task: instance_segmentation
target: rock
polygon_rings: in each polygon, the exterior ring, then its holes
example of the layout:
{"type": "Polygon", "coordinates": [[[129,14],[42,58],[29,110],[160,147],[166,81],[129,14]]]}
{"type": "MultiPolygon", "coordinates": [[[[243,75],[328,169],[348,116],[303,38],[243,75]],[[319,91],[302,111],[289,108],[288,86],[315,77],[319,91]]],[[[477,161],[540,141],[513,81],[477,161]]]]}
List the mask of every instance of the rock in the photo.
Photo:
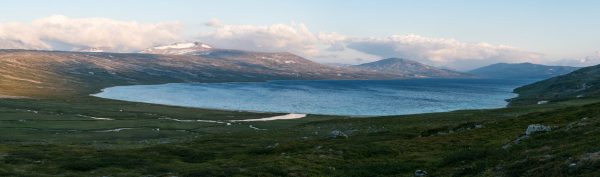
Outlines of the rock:
{"type": "Polygon", "coordinates": [[[529,125],[525,133],[527,136],[533,134],[533,133],[542,132],[546,132],[551,131],[552,128],[550,126],[546,126],[539,124],[532,124],[530,125],[529,125]]]}
{"type": "Polygon", "coordinates": [[[525,135],[519,137],[511,142],[508,143],[502,146],[502,149],[508,149],[514,145],[518,144],[523,140],[529,138],[530,135],[539,132],[546,132],[551,131],[552,127],[539,124],[533,124],[529,125],[525,132],[525,135]]]}
{"type": "Polygon", "coordinates": [[[278,144],[280,143],[276,143],[272,145],[268,145],[266,148],[268,149],[272,149],[280,145],[278,144]]]}
{"type": "Polygon", "coordinates": [[[426,171],[422,170],[416,170],[414,174],[415,177],[424,177],[428,175],[428,173],[426,171]]]}
{"type": "Polygon", "coordinates": [[[566,130],[570,130],[574,128],[588,125],[587,121],[588,119],[589,118],[585,117],[583,118],[579,121],[572,122],[568,124],[567,123],[566,130]]]}
{"type": "Polygon", "coordinates": [[[525,136],[521,136],[511,142],[508,143],[502,146],[503,149],[508,149],[514,145],[518,144],[522,141],[528,138],[530,136],[526,135],[523,135],[525,136]]]}
{"type": "Polygon", "coordinates": [[[348,138],[348,135],[341,131],[337,130],[334,130],[330,132],[329,137],[332,138],[336,138],[341,137],[348,138]]]}
{"type": "Polygon", "coordinates": [[[600,151],[592,153],[587,153],[583,155],[583,156],[579,158],[584,161],[596,161],[600,160],[600,151]]]}

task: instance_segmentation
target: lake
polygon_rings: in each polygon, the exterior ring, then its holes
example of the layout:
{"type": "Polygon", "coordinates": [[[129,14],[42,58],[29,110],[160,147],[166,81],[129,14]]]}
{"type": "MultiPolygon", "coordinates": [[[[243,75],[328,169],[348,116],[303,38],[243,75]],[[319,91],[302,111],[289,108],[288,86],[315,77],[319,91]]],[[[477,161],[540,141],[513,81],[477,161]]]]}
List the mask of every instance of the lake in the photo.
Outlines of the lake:
{"type": "Polygon", "coordinates": [[[411,79],[409,80],[368,80],[334,81],[330,80],[320,81],[283,81],[219,83],[179,83],[156,85],[146,85],[120,86],[107,88],[94,96],[111,99],[138,102],[201,108],[228,110],[262,112],[294,113],[356,116],[379,116],[439,112],[467,109],[478,109],[499,108],[507,106],[506,100],[517,95],[511,92],[514,88],[534,82],[533,80],[468,79],[411,79]]]}

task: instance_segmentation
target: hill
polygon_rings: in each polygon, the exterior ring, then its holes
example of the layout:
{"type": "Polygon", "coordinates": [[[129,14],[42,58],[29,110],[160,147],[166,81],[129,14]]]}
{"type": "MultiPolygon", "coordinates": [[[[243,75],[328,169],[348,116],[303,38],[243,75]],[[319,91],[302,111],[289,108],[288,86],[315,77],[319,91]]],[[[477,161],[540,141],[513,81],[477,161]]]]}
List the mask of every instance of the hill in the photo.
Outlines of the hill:
{"type": "Polygon", "coordinates": [[[518,63],[514,64],[504,63],[497,63],[469,71],[468,73],[482,77],[489,78],[517,79],[544,79],[553,77],[569,73],[579,68],[578,67],[562,66],[549,66],[537,64],[527,63],[518,63]]]}
{"type": "Polygon", "coordinates": [[[164,55],[159,54],[121,53],[42,51],[20,50],[0,50],[0,95],[9,96],[44,97],[56,95],[89,94],[106,87],[120,85],[173,83],[177,82],[213,82],[236,81],[255,81],[297,79],[394,79],[403,78],[402,76],[349,68],[341,68],[322,65],[289,53],[268,53],[218,49],[211,48],[200,53],[195,52],[164,55]]]}
{"type": "Polygon", "coordinates": [[[427,65],[411,60],[399,58],[389,58],[377,61],[353,66],[355,68],[365,69],[373,71],[383,72],[387,73],[396,74],[408,77],[427,78],[447,78],[466,77],[470,75],[463,73],[446,69],[443,69],[427,65]]]}
{"type": "Polygon", "coordinates": [[[600,65],[596,65],[580,69],[565,75],[559,76],[538,82],[515,89],[515,93],[519,94],[518,98],[511,99],[511,105],[524,104],[532,104],[563,100],[590,98],[596,98],[600,97],[600,65]]]}

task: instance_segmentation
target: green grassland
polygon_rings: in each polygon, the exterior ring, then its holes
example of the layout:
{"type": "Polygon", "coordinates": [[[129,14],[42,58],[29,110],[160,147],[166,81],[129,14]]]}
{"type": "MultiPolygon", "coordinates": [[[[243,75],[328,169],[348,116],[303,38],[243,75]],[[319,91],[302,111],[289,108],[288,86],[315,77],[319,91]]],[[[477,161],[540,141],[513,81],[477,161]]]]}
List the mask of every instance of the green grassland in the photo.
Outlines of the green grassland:
{"type": "Polygon", "coordinates": [[[62,99],[0,99],[0,176],[411,176],[416,169],[426,170],[430,176],[600,176],[599,167],[600,137],[599,126],[600,104],[594,99],[573,100],[544,105],[522,106],[490,110],[470,110],[441,113],[369,118],[355,118],[311,115],[304,119],[263,122],[250,122],[225,124],[205,122],[178,122],[171,119],[188,120],[212,120],[226,122],[230,120],[268,117],[278,114],[222,111],[198,109],[116,101],[90,97],[73,97],[62,99]],[[523,135],[529,124],[539,124],[554,126],[553,131],[535,134],[508,148],[501,147],[523,135]],[[348,136],[331,137],[331,131],[338,131],[348,136]],[[106,131],[120,128],[131,128],[118,131],[106,131]],[[101,120],[92,118],[112,118],[114,120],[101,120]],[[251,129],[251,125],[262,130],[251,129]]]}

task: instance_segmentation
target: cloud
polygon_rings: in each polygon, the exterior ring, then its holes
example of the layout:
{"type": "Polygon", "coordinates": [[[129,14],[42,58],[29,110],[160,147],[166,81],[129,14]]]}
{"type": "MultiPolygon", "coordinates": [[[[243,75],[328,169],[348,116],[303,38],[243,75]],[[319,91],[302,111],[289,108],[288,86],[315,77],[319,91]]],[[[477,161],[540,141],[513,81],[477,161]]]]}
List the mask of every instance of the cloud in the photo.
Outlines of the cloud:
{"type": "Polygon", "coordinates": [[[101,48],[113,51],[135,51],[156,45],[181,40],[181,33],[182,25],[176,22],[164,23],[141,23],[130,21],[121,21],[105,18],[71,18],[60,15],[54,15],[47,17],[35,20],[29,23],[0,23],[0,48],[7,48],[38,49],[55,49],[63,47],[69,48],[85,48],[90,47],[101,48]]]}
{"type": "Polygon", "coordinates": [[[318,38],[321,43],[328,46],[326,50],[331,51],[342,51],[346,49],[344,42],[344,41],[348,39],[348,37],[344,35],[333,32],[331,33],[325,33],[321,32],[320,34],[319,32],[318,38]]]}
{"type": "Polygon", "coordinates": [[[482,42],[478,43],[463,42],[455,39],[433,38],[416,35],[395,35],[387,37],[375,37],[363,38],[348,36],[333,32],[311,32],[306,25],[300,23],[265,25],[267,26],[245,25],[232,25],[223,23],[217,19],[213,19],[205,24],[213,30],[200,35],[199,39],[205,42],[210,43],[218,47],[226,48],[272,52],[290,52],[322,62],[330,62],[355,63],[362,60],[366,62],[389,57],[398,57],[410,59],[437,66],[444,66],[464,70],[499,62],[522,62],[526,61],[533,62],[539,60],[542,55],[537,53],[521,50],[517,48],[505,45],[496,45],[482,42]]]}
{"type": "Polygon", "coordinates": [[[582,63],[584,63],[588,65],[595,65],[600,64],[600,51],[596,51],[593,55],[587,56],[582,60],[579,61],[582,63]]]}
{"type": "Polygon", "coordinates": [[[225,48],[260,51],[273,52],[290,52],[306,56],[313,56],[319,54],[318,43],[319,45],[318,37],[313,33],[302,23],[278,24],[264,26],[248,25],[232,25],[224,24],[217,20],[212,20],[205,25],[212,28],[212,32],[207,32],[200,34],[199,39],[218,47],[225,48]]]}
{"type": "Polygon", "coordinates": [[[437,38],[432,38],[415,35],[392,35],[394,36],[379,38],[357,38],[351,39],[346,42],[347,47],[352,49],[386,58],[389,57],[400,57],[419,61],[428,64],[439,66],[444,66],[463,70],[470,69],[484,65],[500,62],[513,62],[536,61],[540,59],[541,54],[521,50],[514,47],[503,45],[495,45],[483,42],[479,43],[470,43],[459,41],[455,39],[437,38]]]}
{"type": "Polygon", "coordinates": [[[302,23],[277,24],[261,26],[255,25],[237,25],[225,24],[216,19],[213,19],[204,24],[212,29],[210,32],[204,32],[199,35],[198,40],[208,43],[220,48],[225,48],[269,52],[290,52],[323,63],[351,63],[356,64],[363,61],[373,61],[379,57],[354,50],[345,48],[345,41],[350,38],[339,33],[329,32],[330,33],[323,32],[317,33],[310,31],[306,25],[302,23]]]}
{"type": "Polygon", "coordinates": [[[564,59],[552,62],[550,63],[552,64],[559,65],[574,66],[578,66],[582,67],[596,65],[600,64],[600,50],[595,52],[593,53],[595,54],[589,55],[580,59],[564,59]]]}
{"type": "Polygon", "coordinates": [[[17,23],[6,23],[4,24],[0,24],[0,48],[23,49],[49,49],[52,47],[39,38],[39,30],[35,30],[35,29],[28,25],[17,23]]]}
{"type": "MultiPolygon", "coordinates": [[[[485,43],[473,43],[463,42],[455,39],[439,38],[433,38],[416,35],[395,35],[387,37],[354,37],[332,32],[313,32],[303,23],[276,24],[268,25],[234,25],[224,23],[217,19],[213,19],[205,23],[209,31],[199,33],[194,39],[222,48],[269,52],[291,52],[320,62],[331,63],[348,63],[367,62],[389,57],[398,57],[416,60],[428,64],[459,69],[467,69],[497,62],[521,62],[525,61],[534,62],[540,59],[541,54],[522,50],[510,46],[485,43]]],[[[116,52],[127,52],[138,51],[149,47],[182,41],[186,41],[191,39],[182,37],[183,25],[177,22],[143,23],[132,21],[122,21],[105,18],[72,18],[60,15],[54,15],[25,23],[0,23],[0,48],[42,49],[63,50],[81,49],[91,47],[116,52]]],[[[585,59],[591,61],[600,60],[597,56],[585,59]]]]}
{"type": "Polygon", "coordinates": [[[223,26],[223,23],[218,19],[212,19],[205,23],[206,26],[211,27],[219,27],[223,26]]]}

